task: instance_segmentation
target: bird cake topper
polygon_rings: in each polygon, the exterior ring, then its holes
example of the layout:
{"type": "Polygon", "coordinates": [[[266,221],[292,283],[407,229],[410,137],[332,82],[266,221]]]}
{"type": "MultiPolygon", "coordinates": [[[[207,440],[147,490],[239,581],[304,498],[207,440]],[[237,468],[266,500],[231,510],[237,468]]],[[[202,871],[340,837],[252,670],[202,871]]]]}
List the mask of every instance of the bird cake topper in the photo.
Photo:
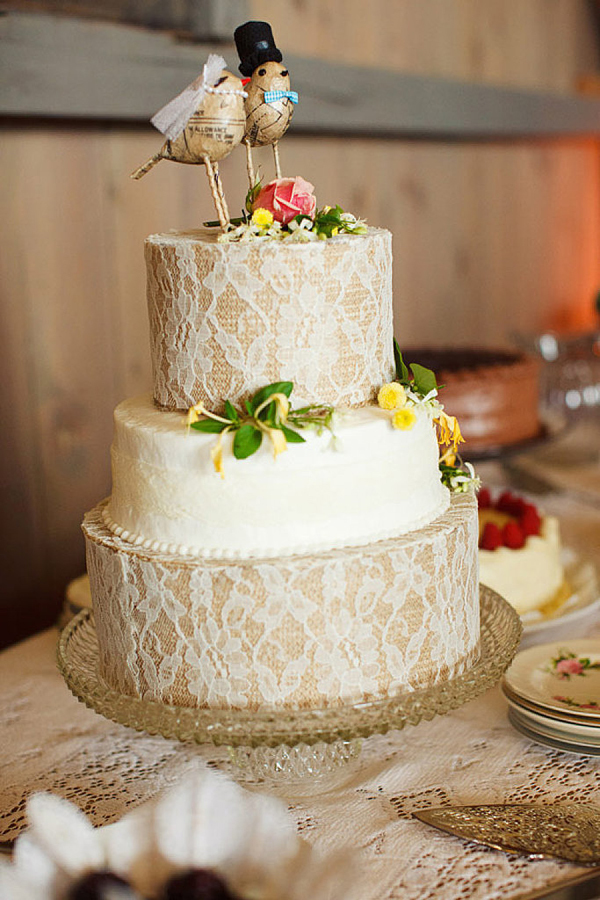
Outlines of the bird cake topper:
{"type": "Polygon", "coordinates": [[[281,177],[278,143],[288,129],[293,113],[294,105],[298,103],[298,94],[290,89],[290,79],[288,70],[282,63],[282,54],[275,44],[271,27],[267,22],[249,21],[235,30],[234,37],[240,59],[239,70],[247,79],[243,82],[248,95],[245,101],[246,126],[243,140],[247,153],[247,169],[250,188],[254,187],[255,181],[252,147],[271,145],[273,149],[276,178],[281,177]]]}
{"type": "Polygon", "coordinates": [[[218,221],[203,223],[209,227],[220,225],[222,232],[217,239],[222,242],[265,240],[283,240],[301,242],[329,239],[339,234],[362,235],[366,233],[366,223],[336,205],[318,209],[313,184],[300,176],[282,177],[277,144],[289,126],[299,95],[290,89],[290,75],[282,60],[282,52],[277,48],[269,22],[248,21],[234,31],[235,44],[240,58],[239,71],[244,77],[243,81],[228,70],[223,56],[210,54],[200,75],[154,115],[150,121],[167,138],[159,151],[132,173],[132,178],[140,179],[161,160],[205,166],[218,221]],[[217,163],[230,154],[242,141],[245,145],[249,188],[241,217],[230,218],[217,163]],[[264,185],[255,175],[251,149],[270,145],[273,149],[276,178],[264,185]]]}
{"type": "Polygon", "coordinates": [[[247,96],[240,79],[227,70],[223,57],[211,54],[203,68],[202,74],[153,116],[152,123],[167,139],[159,151],[132,173],[132,179],[140,179],[162,159],[187,164],[205,164],[214,203],[221,226],[225,228],[229,222],[229,213],[217,165],[218,161],[228,156],[241,141],[245,133],[244,100],[247,96]]]}

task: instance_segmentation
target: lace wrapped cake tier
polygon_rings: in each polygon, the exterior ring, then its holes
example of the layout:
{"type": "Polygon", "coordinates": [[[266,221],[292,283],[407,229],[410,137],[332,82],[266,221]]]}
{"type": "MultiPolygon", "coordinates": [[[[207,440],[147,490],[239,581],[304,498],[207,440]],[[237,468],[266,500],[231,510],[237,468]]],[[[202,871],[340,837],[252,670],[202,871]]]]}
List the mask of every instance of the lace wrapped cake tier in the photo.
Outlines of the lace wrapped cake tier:
{"type": "Polygon", "coordinates": [[[480,629],[477,566],[477,513],[473,494],[454,495],[447,512],[425,527],[393,539],[316,554],[240,561],[199,559],[142,548],[111,533],[103,522],[103,503],[85,517],[84,528],[100,658],[100,675],[111,688],[126,695],[183,707],[264,710],[320,708],[385,698],[404,690],[418,689],[466,671],[479,654],[480,629]]]}
{"type": "Polygon", "coordinates": [[[298,405],[315,401],[338,406],[360,406],[375,400],[377,386],[393,377],[392,273],[391,234],[383,229],[370,228],[366,235],[344,236],[304,244],[276,241],[219,244],[212,233],[197,231],[152,235],[146,240],[147,290],[155,402],[162,407],[185,409],[201,401],[212,409],[221,409],[226,398],[234,403],[248,398],[265,384],[288,379],[294,381],[294,397],[298,405]]]}

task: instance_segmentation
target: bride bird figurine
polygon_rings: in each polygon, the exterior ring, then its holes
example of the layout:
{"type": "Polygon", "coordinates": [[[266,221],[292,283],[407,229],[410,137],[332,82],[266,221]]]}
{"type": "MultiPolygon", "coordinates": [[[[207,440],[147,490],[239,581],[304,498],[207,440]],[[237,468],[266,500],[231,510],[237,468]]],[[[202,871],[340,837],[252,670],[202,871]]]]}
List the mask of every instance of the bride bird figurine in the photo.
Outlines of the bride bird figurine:
{"type": "Polygon", "coordinates": [[[298,101],[298,94],[290,89],[290,79],[288,70],[282,63],[282,54],[275,44],[271,27],[267,22],[249,21],[235,30],[234,37],[240,60],[239,70],[245,77],[243,84],[248,93],[245,102],[246,126],[243,140],[247,153],[247,169],[250,188],[254,188],[255,182],[252,147],[272,145],[277,179],[281,177],[278,142],[288,129],[295,105],[298,101]]]}
{"type": "Polygon", "coordinates": [[[226,69],[225,59],[212,53],[204,66],[202,74],[154,115],[151,122],[167,139],[159,151],[132,173],[131,178],[140,179],[162,159],[187,164],[205,164],[211,192],[220,224],[224,228],[228,225],[230,217],[221,181],[219,176],[217,163],[231,153],[244,137],[246,122],[243,103],[248,94],[243,90],[241,80],[226,69]]]}

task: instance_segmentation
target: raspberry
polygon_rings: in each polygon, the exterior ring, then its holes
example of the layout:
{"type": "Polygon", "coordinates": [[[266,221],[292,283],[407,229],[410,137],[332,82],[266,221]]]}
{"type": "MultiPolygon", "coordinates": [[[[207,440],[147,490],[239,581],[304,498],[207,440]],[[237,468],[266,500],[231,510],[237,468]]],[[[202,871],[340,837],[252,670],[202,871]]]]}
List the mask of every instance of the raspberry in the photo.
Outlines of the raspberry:
{"type": "Polygon", "coordinates": [[[515,522],[508,522],[504,527],[502,533],[503,544],[510,549],[518,549],[524,546],[525,542],[525,536],[519,525],[515,522]]]}
{"type": "Polygon", "coordinates": [[[492,551],[503,545],[502,536],[499,526],[489,521],[484,527],[483,533],[479,545],[481,549],[492,551]]]}
{"type": "Polygon", "coordinates": [[[484,487],[479,490],[477,497],[478,503],[478,507],[482,509],[485,508],[489,508],[491,505],[491,495],[489,489],[484,487]]]}
{"type": "Polygon", "coordinates": [[[496,509],[506,513],[515,517],[518,517],[521,513],[526,502],[509,491],[504,491],[500,496],[496,504],[496,509]]]}
{"type": "Polygon", "coordinates": [[[519,525],[525,537],[533,535],[539,535],[541,527],[541,519],[536,509],[531,504],[527,504],[525,509],[519,519],[519,525]]]}
{"type": "Polygon", "coordinates": [[[539,515],[537,507],[532,503],[527,502],[523,502],[522,513],[526,512],[527,511],[531,511],[539,515]]]}

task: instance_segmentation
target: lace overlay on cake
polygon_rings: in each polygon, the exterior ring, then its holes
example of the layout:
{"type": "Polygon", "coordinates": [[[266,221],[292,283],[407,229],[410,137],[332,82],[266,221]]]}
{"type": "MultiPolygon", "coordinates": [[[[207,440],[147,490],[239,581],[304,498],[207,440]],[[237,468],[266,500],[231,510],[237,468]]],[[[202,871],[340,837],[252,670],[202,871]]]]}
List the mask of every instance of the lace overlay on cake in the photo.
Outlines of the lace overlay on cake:
{"type": "Polygon", "coordinates": [[[198,231],[151,236],[146,242],[147,286],[155,401],[166,408],[186,408],[202,400],[211,409],[221,408],[225,397],[235,402],[248,398],[263,385],[280,380],[294,381],[296,398],[304,402],[320,402],[333,405],[362,405],[374,400],[378,387],[394,375],[391,277],[391,235],[381,229],[370,229],[366,236],[340,237],[310,245],[290,245],[280,242],[220,245],[198,231]]]}
{"type": "Polygon", "coordinates": [[[473,496],[454,496],[450,509],[427,528],[390,540],[321,554],[237,562],[197,561],[136,547],[109,532],[102,519],[103,503],[86,517],[87,557],[101,658],[101,672],[109,685],[124,694],[157,699],[174,705],[234,708],[322,707],[377,698],[463,672],[479,650],[479,608],[476,551],[476,512],[473,496]]]}

